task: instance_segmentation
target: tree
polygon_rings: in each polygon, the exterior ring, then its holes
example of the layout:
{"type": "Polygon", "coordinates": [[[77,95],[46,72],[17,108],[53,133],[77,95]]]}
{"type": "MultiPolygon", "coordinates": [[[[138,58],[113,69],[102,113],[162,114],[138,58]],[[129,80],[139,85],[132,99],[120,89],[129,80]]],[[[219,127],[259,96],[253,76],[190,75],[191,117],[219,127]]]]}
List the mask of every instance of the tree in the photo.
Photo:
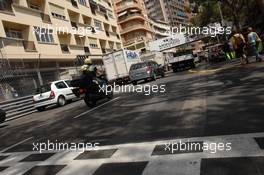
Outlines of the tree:
{"type": "Polygon", "coordinates": [[[264,11],[260,8],[264,6],[264,0],[211,0],[191,0],[191,2],[195,2],[202,9],[198,15],[198,16],[193,19],[194,24],[200,23],[204,25],[212,22],[212,20],[219,21],[220,16],[218,7],[216,7],[218,1],[219,2],[223,13],[224,19],[228,21],[232,21],[236,29],[241,29],[241,25],[255,25],[253,24],[257,22],[257,19],[261,20],[262,18],[259,14],[264,11]]]}

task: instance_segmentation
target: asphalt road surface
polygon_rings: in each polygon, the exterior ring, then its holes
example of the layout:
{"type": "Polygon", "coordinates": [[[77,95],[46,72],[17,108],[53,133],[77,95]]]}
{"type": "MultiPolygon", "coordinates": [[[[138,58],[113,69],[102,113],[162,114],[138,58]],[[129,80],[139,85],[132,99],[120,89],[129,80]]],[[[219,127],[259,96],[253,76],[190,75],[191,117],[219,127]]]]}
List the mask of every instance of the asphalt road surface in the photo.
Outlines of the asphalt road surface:
{"type": "MultiPolygon", "coordinates": [[[[141,93],[118,93],[112,101],[102,100],[95,109],[89,109],[82,100],[72,103],[60,108],[53,108],[44,112],[36,113],[14,120],[4,123],[0,125],[0,150],[13,152],[32,151],[32,142],[44,142],[48,140],[56,142],[97,142],[101,145],[110,145],[148,142],[199,137],[218,137],[216,136],[256,133],[264,132],[264,63],[251,63],[250,65],[240,66],[236,60],[230,63],[220,63],[213,65],[201,65],[190,71],[184,71],[176,73],[168,73],[166,77],[146,84],[166,85],[166,93],[154,93],[148,96],[141,93]]],[[[203,163],[200,170],[202,175],[209,168],[203,163]]],[[[147,86],[143,82],[142,86],[147,86]]]]}

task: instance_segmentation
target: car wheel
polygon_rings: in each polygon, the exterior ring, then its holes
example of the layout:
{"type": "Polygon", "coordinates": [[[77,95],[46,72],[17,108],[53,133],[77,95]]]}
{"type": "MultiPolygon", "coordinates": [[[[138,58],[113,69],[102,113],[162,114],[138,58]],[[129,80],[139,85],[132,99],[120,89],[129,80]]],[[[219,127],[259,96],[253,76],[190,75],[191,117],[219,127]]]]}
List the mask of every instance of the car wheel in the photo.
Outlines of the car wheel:
{"type": "Polygon", "coordinates": [[[85,103],[88,107],[93,108],[96,106],[96,100],[91,100],[88,98],[84,98],[85,103]]]}
{"type": "Polygon", "coordinates": [[[44,110],[47,108],[44,107],[37,107],[36,109],[40,112],[46,111],[44,110]]]}
{"type": "Polygon", "coordinates": [[[64,96],[59,96],[57,104],[59,105],[57,106],[64,106],[66,104],[66,100],[64,96]]]}

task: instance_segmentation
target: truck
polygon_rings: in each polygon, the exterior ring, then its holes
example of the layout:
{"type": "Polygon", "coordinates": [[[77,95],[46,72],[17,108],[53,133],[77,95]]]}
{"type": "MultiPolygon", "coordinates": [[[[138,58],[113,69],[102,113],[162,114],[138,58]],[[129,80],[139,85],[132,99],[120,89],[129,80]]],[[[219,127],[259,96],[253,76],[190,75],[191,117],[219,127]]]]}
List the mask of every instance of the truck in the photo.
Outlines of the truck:
{"type": "Polygon", "coordinates": [[[181,69],[190,68],[195,68],[194,58],[193,54],[192,49],[183,49],[185,50],[178,51],[172,55],[174,56],[169,58],[168,59],[168,63],[170,64],[173,71],[173,72],[177,72],[181,70],[181,69]]]}
{"type": "Polygon", "coordinates": [[[156,52],[152,52],[146,53],[141,55],[140,58],[142,61],[147,61],[151,60],[156,62],[160,65],[164,66],[165,64],[165,58],[164,53],[160,52],[158,52],[154,51],[156,52]]]}
{"type": "Polygon", "coordinates": [[[124,49],[122,49],[111,53],[105,54],[103,57],[103,61],[106,74],[108,81],[113,83],[114,82],[121,85],[124,84],[126,84],[130,82],[129,76],[129,72],[131,65],[137,63],[141,61],[138,53],[135,51],[124,49]]]}

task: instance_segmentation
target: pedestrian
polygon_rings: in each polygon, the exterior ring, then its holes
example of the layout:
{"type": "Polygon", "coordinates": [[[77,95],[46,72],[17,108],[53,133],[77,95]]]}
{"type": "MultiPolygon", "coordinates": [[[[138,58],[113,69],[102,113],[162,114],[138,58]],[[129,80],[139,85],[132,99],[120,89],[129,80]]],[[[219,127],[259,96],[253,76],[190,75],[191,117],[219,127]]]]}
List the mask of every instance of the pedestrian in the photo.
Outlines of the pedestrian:
{"type": "Polygon", "coordinates": [[[246,61],[246,64],[250,63],[249,62],[247,57],[245,53],[245,48],[246,44],[244,36],[239,32],[235,32],[235,34],[231,37],[230,41],[231,40],[233,47],[236,53],[236,55],[239,59],[240,58],[241,65],[244,65],[246,61]]]}
{"type": "Polygon", "coordinates": [[[226,41],[223,46],[223,50],[225,54],[225,56],[227,60],[231,60],[232,58],[232,54],[230,46],[228,41],[226,41]]]}
{"type": "Polygon", "coordinates": [[[250,26],[248,29],[248,43],[252,52],[256,57],[256,61],[259,62],[263,61],[262,60],[260,56],[258,46],[260,45],[261,41],[261,40],[257,33],[253,31],[253,30],[250,26]]]}

